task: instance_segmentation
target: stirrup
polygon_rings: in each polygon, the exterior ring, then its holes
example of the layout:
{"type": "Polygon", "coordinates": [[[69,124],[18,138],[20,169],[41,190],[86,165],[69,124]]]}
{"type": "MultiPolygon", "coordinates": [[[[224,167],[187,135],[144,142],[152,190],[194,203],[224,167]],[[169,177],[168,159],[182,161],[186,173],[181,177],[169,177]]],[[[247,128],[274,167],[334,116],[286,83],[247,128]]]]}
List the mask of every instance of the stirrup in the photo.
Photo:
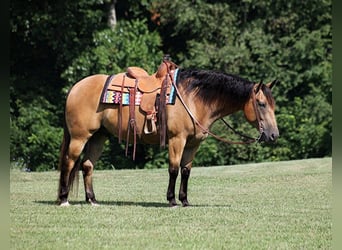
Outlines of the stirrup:
{"type": "Polygon", "coordinates": [[[156,124],[155,123],[154,118],[154,114],[149,114],[151,115],[146,115],[146,121],[144,127],[144,133],[148,135],[149,134],[153,134],[157,132],[156,124]]]}

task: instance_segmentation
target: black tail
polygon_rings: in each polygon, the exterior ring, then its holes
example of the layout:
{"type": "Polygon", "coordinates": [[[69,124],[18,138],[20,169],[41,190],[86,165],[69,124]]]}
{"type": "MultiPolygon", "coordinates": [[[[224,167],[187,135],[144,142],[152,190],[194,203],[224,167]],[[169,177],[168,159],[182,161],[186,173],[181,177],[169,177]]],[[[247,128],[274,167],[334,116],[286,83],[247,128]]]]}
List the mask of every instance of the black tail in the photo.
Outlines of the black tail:
{"type": "Polygon", "coordinates": [[[58,170],[61,171],[63,167],[63,165],[65,161],[66,155],[67,155],[70,143],[70,135],[68,131],[68,129],[65,122],[64,123],[64,127],[62,145],[61,143],[59,159],[58,170]]]}

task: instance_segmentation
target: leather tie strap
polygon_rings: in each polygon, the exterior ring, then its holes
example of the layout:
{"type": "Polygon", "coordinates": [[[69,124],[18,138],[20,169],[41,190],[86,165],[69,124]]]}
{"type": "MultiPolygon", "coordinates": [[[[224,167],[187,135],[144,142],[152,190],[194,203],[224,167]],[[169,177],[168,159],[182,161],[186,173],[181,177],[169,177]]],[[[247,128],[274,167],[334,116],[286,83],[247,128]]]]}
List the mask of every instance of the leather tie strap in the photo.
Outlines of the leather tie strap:
{"type": "Polygon", "coordinates": [[[127,131],[126,150],[126,157],[128,154],[128,148],[130,136],[130,132],[132,128],[133,131],[133,160],[135,160],[136,148],[136,144],[137,140],[136,139],[137,133],[137,129],[135,117],[135,99],[137,91],[138,80],[136,80],[134,88],[130,88],[129,91],[129,119],[127,131]]]}
{"type": "Polygon", "coordinates": [[[162,83],[160,95],[159,105],[158,112],[159,127],[160,137],[160,146],[161,148],[165,148],[166,142],[166,94],[168,86],[168,75],[166,75],[162,83]]]}
{"type": "MultiPolygon", "coordinates": [[[[121,94],[121,97],[119,105],[118,122],[118,143],[120,144],[122,140],[122,113],[123,101],[123,97],[121,94]]],[[[121,93],[123,93],[124,86],[125,80],[125,76],[124,74],[121,86],[121,93]]]]}

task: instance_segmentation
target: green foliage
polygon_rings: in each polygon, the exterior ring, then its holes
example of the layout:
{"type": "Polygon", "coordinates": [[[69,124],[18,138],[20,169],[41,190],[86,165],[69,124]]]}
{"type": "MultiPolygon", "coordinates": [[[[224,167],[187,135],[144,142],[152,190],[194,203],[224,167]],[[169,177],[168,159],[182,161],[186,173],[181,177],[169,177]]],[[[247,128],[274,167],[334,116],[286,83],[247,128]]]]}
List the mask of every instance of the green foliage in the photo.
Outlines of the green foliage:
{"type": "Polygon", "coordinates": [[[57,118],[54,115],[52,105],[42,98],[38,98],[31,103],[23,103],[18,100],[17,104],[19,107],[19,115],[18,119],[11,119],[11,144],[10,142],[11,161],[17,162],[26,168],[34,171],[55,169],[58,163],[59,149],[62,136],[62,128],[53,126],[57,118]]]}
{"type": "Polygon", "coordinates": [[[168,166],[168,151],[166,150],[161,150],[158,148],[153,147],[149,147],[147,152],[146,153],[146,162],[144,166],[144,168],[148,169],[161,168],[167,168],[168,166]]]}
{"type": "Polygon", "coordinates": [[[193,163],[194,165],[203,166],[208,166],[221,165],[225,164],[224,158],[224,154],[220,151],[219,145],[216,140],[210,137],[209,137],[201,144],[199,150],[197,151],[195,159],[193,163]]]}
{"type": "Polygon", "coordinates": [[[106,28],[106,13],[103,9],[110,0],[93,0],[67,1],[63,2],[57,1],[39,1],[33,0],[28,3],[16,0],[10,2],[10,24],[11,52],[10,65],[12,78],[11,85],[15,86],[15,99],[19,99],[30,101],[37,95],[44,96],[48,101],[52,102],[61,103],[60,89],[63,85],[60,75],[70,64],[72,60],[80,54],[86,48],[92,44],[92,35],[95,30],[100,30],[106,28]]]}
{"type": "Polygon", "coordinates": [[[157,32],[149,32],[145,22],[140,20],[134,20],[130,21],[120,21],[114,30],[108,29],[100,31],[94,33],[93,40],[93,46],[87,50],[86,50],[71,62],[71,64],[62,75],[70,84],[73,84],[83,77],[93,74],[102,73],[106,74],[122,72],[129,66],[137,65],[138,66],[144,65],[144,69],[151,73],[154,72],[157,67],[160,63],[162,57],[162,53],[159,49],[161,42],[161,40],[157,32]]]}

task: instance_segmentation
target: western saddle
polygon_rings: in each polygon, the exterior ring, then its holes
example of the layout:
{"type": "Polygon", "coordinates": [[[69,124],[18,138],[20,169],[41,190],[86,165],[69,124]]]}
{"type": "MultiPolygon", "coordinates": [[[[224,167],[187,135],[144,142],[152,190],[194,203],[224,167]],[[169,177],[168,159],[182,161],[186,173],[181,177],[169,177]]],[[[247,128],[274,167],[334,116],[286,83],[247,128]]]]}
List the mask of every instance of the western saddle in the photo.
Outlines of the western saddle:
{"type": "Polygon", "coordinates": [[[150,75],[143,69],[139,67],[128,67],[126,73],[119,73],[115,75],[112,75],[107,78],[102,94],[101,101],[106,91],[114,91],[121,94],[121,97],[119,101],[118,134],[118,139],[120,143],[122,139],[122,117],[123,97],[124,94],[129,96],[129,117],[127,133],[126,148],[126,155],[127,155],[131,129],[133,133],[133,160],[135,159],[137,127],[135,117],[135,107],[137,103],[145,114],[144,134],[157,134],[157,126],[160,134],[160,143],[161,147],[165,147],[166,141],[166,116],[165,112],[167,97],[170,93],[172,84],[176,79],[173,79],[174,73],[178,67],[177,65],[172,62],[168,56],[164,56],[163,60],[158,69],[154,74],[150,75]],[[137,98],[141,98],[138,102],[137,98]]]}

